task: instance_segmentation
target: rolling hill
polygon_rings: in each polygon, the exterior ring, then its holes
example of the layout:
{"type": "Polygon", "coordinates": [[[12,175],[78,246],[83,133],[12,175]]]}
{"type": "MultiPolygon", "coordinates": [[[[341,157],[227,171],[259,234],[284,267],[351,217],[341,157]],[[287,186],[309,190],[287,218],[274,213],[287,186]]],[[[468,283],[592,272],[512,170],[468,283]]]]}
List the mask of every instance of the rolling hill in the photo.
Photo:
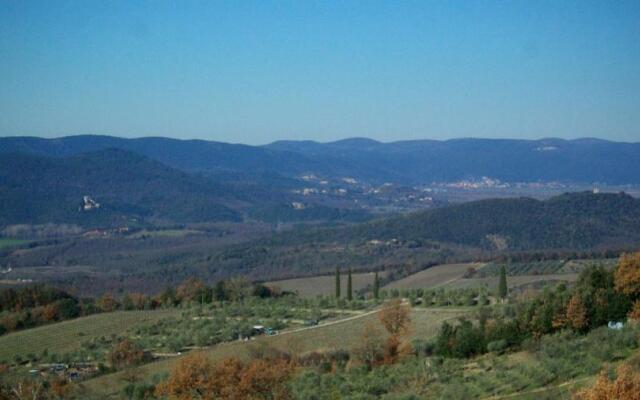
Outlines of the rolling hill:
{"type": "Polygon", "coordinates": [[[296,185],[294,180],[264,171],[230,171],[205,174],[180,170],[134,152],[115,148],[109,148],[75,155],[47,156],[23,153],[0,153],[0,225],[58,223],[75,224],[87,227],[135,225],[141,223],[180,224],[194,222],[239,221],[247,218],[272,222],[305,221],[361,221],[369,218],[366,211],[354,209],[342,209],[322,204],[306,204],[303,210],[294,209],[291,203],[299,198],[291,190],[296,185]],[[101,207],[86,211],[79,211],[84,195],[99,203],[101,207]]]}
{"type": "Polygon", "coordinates": [[[344,234],[365,239],[379,239],[428,240],[465,245],[500,251],[521,250],[570,249],[598,249],[640,245],[640,200],[623,193],[613,194],[596,194],[588,192],[562,194],[544,201],[527,198],[481,200],[364,224],[350,229],[344,234]]]}
{"type": "Polygon", "coordinates": [[[151,219],[162,219],[170,221],[205,221],[238,220],[242,217],[236,209],[246,203],[246,199],[226,187],[206,179],[184,173],[137,154],[115,149],[109,149],[65,158],[54,158],[20,154],[5,154],[0,157],[0,201],[3,205],[0,211],[0,225],[26,223],[75,223],[83,226],[129,224],[134,220],[151,219]],[[89,196],[100,205],[90,210],[80,210],[84,196],[89,196]]]}

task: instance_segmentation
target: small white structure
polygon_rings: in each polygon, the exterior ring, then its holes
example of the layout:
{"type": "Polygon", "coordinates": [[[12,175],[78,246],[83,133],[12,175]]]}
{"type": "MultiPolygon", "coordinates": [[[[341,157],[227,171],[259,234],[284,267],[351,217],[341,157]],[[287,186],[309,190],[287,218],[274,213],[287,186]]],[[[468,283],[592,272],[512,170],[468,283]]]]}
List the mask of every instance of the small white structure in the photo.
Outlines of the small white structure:
{"type": "Polygon", "coordinates": [[[300,202],[292,202],[291,205],[295,210],[302,210],[306,208],[304,204],[300,202]]]}
{"type": "Polygon", "coordinates": [[[93,200],[90,196],[86,195],[84,196],[83,197],[83,202],[80,208],[81,211],[88,211],[99,208],[100,204],[93,200]]]}
{"type": "Polygon", "coordinates": [[[622,329],[624,325],[622,322],[618,322],[610,321],[608,323],[608,327],[609,329],[618,330],[622,329]]]}

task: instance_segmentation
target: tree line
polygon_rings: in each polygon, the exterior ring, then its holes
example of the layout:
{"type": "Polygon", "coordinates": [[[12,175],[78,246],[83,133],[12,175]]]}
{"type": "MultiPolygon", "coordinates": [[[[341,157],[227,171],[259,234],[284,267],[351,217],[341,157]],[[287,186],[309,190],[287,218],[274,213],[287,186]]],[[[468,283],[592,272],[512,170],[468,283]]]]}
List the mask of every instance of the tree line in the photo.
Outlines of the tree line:
{"type": "Polygon", "coordinates": [[[283,296],[287,294],[259,283],[253,284],[242,278],[236,278],[218,281],[214,286],[206,286],[202,280],[195,278],[188,278],[175,288],[168,287],[157,295],[150,295],[134,292],[117,297],[112,293],[107,293],[97,298],[80,298],[64,290],[40,284],[17,289],[11,288],[0,291],[0,335],[10,332],[34,327],[46,324],[104,312],[143,310],[150,310],[169,307],[176,307],[193,303],[209,304],[215,301],[234,301],[253,296],[262,298],[283,296]]]}

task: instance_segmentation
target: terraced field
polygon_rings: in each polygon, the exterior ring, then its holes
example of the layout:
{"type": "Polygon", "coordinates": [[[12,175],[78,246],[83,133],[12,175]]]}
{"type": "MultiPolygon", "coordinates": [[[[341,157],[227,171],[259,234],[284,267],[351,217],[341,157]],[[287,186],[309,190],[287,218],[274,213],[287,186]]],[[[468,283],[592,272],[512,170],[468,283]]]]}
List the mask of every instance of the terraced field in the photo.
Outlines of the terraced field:
{"type": "Polygon", "coordinates": [[[94,315],[48,325],[0,336],[0,360],[13,360],[16,355],[39,354],[46,350],[50,353],[63,353],[78,349],[83,341],[96,337],[120,334],[137,325],[155,321],[161,318],[177,314],[181,311],[173,309],[172,310],[134,311],[121,311],[94,315]]]}

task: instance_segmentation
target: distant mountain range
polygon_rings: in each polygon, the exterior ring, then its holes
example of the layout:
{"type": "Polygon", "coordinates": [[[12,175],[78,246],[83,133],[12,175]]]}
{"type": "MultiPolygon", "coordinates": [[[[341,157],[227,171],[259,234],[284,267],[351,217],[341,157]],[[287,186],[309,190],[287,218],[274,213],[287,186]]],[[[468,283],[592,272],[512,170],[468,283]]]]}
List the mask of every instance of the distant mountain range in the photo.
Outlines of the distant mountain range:
{"type": "Polygon", "coordinates": [[[179,170],[237,179],[271,180],[280,182],[310,174],[322,177],[349,177],[374,184],[389,182],[406,185],[414,185],[435,182],[449,182],[486,176],[506,182],[549,182],[619,184],[640,184],[640,143],[624,143],[593,139],[562,140],[558,139],[527,140],[461,139],[443,141],[421,140],[383,143],[368,139],[353,138],[329,143],[306,141],[280,141],[264,146],[253,146],[197,140],[182,140],[163,138],[128,139],[106,136],[72,136],[56,139],[46,139],[31,137],[12,137],[0,138],[0,153],[22,153],[53,157],[63,157],[112,148],[122,149],[140,154],[179,170]]]}

